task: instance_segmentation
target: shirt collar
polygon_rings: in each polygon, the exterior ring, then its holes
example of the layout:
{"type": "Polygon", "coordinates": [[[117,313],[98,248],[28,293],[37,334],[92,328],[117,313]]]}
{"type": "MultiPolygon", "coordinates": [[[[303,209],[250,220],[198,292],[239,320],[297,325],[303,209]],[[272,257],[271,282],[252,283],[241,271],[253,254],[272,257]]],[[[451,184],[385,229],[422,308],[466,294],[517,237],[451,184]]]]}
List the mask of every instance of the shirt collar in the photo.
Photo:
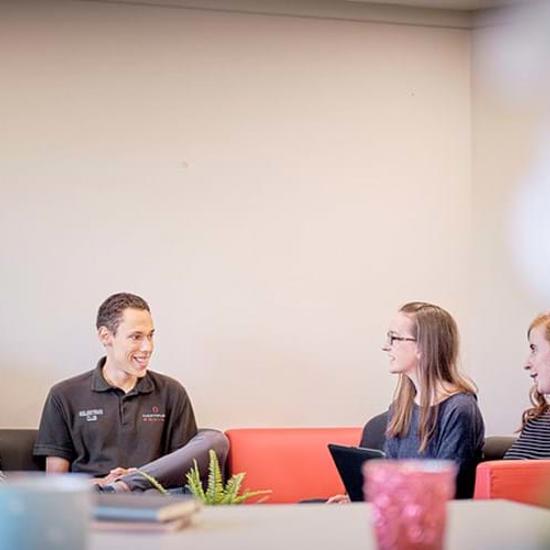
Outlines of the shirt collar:
{"type": "MultiPolygon", "coordinates": [[[[92,382],[91,387],[92,391],[103,392],[116,389],[107,382],[103,376],[102,371],[106,361],[106,357],[102,357],[98,362],[96,367],[93,372],[92,377],[92,382]]],[[[148,372],[147,372],[144,377],[138,379],[136,385],[127,395],[138,393],[144,394],[153,392],[153,383],[148,372]]]]}

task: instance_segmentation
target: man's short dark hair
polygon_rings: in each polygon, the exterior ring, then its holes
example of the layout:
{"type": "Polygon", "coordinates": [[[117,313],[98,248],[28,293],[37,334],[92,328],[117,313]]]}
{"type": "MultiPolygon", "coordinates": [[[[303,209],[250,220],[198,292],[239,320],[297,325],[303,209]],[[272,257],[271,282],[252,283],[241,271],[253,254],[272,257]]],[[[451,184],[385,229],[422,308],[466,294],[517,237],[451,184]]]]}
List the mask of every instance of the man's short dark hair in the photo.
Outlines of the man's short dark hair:
{"type": "Polygon", "coordinates": [[[125,310],[129,308],[134,309],[150,311],[149,305],[144,299],[136,295],[128,293],[116,293],[106,299],[99,308],[96,321],[96,328],[105,327],[115,335],[125,310]]]}

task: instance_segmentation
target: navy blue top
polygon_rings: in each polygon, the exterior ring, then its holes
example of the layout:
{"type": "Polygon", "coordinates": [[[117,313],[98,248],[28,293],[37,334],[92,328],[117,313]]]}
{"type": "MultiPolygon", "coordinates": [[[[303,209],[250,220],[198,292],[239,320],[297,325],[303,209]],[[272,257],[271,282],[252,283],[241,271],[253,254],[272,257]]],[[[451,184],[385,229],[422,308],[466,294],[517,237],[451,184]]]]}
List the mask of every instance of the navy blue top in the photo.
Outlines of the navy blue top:
{"type": "MultiPolygon", "coordinates": [[[[449,397],[438,405],[438,413],[435,431],[426,448],[422,453],[419,452],[420,438],[418,433],[420,413],[420,408],[416,403],[413,407],[410,426],[407,434],[402,437],[388,437],[384,446],[384,450],[388,458],[402,459],[428,458],[435,459],[452,459],[458,466],[456,498],[470,498],[473,494],[475,479],[475,471],[477,464],[481,461],[484,438],[484,424],[475,394],[459,393],[449,397]]],[[[392,406],[388,416],[390,421],[392,413],[392,406]]]]}

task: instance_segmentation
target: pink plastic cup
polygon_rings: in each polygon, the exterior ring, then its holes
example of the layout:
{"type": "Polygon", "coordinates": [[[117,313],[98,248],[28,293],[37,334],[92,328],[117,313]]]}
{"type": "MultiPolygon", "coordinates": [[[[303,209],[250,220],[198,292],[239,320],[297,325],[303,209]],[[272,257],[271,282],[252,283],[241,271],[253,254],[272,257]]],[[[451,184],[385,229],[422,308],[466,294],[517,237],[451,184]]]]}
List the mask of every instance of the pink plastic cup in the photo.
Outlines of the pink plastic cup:
{"type": "Polygon", "coordinates": [[[383,459],[367,461],[363,467],[365,500],[372,502],[372,511],[373,523],[378,550],[442,550],[444,545],[446,518],[446,502],[454,496],[455,490],[456,465],[452,461],[440,460],[396,460],[383,459]]]}

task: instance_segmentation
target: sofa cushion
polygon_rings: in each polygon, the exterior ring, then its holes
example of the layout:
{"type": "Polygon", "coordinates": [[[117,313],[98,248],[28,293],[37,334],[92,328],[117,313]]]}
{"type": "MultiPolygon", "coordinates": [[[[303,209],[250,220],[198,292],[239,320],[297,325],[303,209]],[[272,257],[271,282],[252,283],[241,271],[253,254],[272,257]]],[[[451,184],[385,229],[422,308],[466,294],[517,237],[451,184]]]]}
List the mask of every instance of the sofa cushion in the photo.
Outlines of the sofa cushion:
{"type": "Polygon", "coordinates": [[[267,502],[272,503],[290,503],[308,499],[323,498],[345,492],[327,447],[328,443],[336,443],[346,445],[357,445],[361,436],[361,428],[249,428],[228,430],[226,434],[230,443],[228,459],[228,474],[246,472],[244,486],[252,490],[271,488],[272,492],[267,502]]]}

